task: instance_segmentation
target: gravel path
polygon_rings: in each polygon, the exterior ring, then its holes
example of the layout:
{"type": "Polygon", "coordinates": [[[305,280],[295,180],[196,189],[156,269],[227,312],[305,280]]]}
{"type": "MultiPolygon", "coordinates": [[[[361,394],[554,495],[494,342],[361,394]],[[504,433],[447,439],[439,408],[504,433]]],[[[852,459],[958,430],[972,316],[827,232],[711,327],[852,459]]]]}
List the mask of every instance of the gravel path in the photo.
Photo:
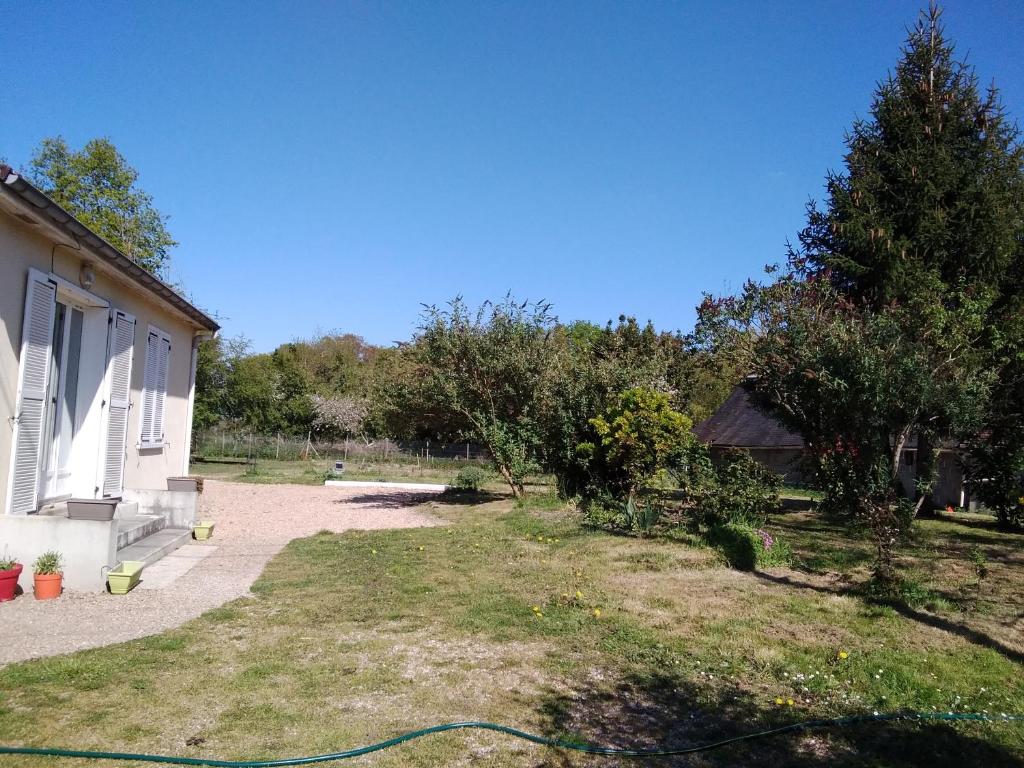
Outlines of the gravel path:
{"type": "Polygon", "coordinates": [[[66,593],[56,601],[37,601],[28,593],[0,606],[0,664],[112,644],[159,633],[180,625],[210,609],[247,594],[268,561],[292,539],[311,535],[321,530],[376,529],[433,526],[442,522],[414,507],[434,494],[400,492],[390,489],[344,489],[294,485],[250,485],[206,480],[201,502],[202,517],[214,520],[217,526],[210,543],[182,548],[193,551],[200,546],[216,547],[208,556],[196,559],[195,566],[160,589],[136,589],[124,597],[101,593],[66,593]]]}

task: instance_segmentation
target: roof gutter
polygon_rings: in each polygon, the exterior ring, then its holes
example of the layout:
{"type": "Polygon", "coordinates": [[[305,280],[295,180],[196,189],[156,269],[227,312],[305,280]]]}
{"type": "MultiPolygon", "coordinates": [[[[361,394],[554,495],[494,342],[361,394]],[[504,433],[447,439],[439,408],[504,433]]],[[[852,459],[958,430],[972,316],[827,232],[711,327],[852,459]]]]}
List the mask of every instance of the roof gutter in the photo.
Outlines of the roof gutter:
{"type": "Polygon", "coordinates": [[[74,242],[87,248],[104,262],[191,319],[202,328],[215,332],[220,328],[218,323],[179,294],[172,288],[83,224],[50,198],[6,165],[0,165],[0,188],[19,198],[35,215],[67,236],[74,242]]]}

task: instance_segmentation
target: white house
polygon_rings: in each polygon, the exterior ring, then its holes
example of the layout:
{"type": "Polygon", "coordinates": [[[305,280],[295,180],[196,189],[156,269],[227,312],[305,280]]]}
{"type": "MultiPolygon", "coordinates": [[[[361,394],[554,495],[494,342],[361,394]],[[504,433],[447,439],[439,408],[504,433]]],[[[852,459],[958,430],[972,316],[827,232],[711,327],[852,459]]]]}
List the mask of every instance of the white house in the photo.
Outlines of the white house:
{"type": "Polygon", "coordinates": [[[197,345],[219,329],[214,320],[82,224],[9,167],[0,168],[0,371],[0,552],[25,564],[22,587],[31,582],[30,561],[42,551],[57,548],[64,555],[66,589],[102,589],[105,569],[122,559],[153,559],[185,541],[196,510],[196,499],[167,491],[167,478],[188,473],[197,345]],[[76,520],[65,517],[67,499],[123,499],[113,521],[76,520]]]}

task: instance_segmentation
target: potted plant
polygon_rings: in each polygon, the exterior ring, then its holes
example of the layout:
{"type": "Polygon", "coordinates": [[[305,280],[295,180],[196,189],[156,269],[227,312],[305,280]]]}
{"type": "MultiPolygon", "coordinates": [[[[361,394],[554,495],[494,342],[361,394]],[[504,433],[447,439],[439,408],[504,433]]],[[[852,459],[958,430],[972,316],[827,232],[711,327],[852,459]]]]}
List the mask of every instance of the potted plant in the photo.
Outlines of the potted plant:
{"type": "Polygon", "coordinates": [[[22,564],[6,556],[0,560],[0,601],[8,601],[14,599],[20,575],[23,569],[22,564]]]}
{"type": "Polygon", "coordinates": [[[62,557],[59,552],[51,550],[43,553],[35,561],[33,565],[34,577],[34,592],[35,598],[41,600],[58,598],[62,590],[62,557]]]}
{"type": "Polygon", "coordinates": [[[214,522],[208,520],[196,522],[193,528],[193,535],[196,540],[206,540],[211,537],[215,526],[214,522]]]}

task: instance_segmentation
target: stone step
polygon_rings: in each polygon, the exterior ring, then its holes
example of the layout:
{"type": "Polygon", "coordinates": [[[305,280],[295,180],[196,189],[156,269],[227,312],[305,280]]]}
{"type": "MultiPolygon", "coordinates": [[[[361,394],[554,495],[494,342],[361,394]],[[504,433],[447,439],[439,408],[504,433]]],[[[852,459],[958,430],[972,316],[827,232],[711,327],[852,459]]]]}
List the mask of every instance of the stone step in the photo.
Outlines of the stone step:
{"type": "Polygon", "coordinates": [[[117,551],[116,560],[121,561],[130,560],[143,562],[148,565],[156,561],[192,540],[192,534],[191,529],[174,528],[165,528],[117,551]]]}
{"type": "Polygon", "coordinates": [[[146,515],[139,515],[131,517],[116,518],[118,532],[117,543],[118,549],[124,548],[160,531],[165,527],[166,521],[162,516],[146,515]]]}

